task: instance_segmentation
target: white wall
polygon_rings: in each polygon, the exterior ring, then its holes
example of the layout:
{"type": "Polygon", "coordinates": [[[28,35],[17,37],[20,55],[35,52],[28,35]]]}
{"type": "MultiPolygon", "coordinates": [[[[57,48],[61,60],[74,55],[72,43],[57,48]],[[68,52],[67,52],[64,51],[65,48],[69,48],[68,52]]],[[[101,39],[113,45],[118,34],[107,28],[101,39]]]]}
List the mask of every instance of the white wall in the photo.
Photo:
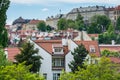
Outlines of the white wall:
{"type": "Polygon", "coordinates": [[[47,75],[47,80],[52,80],[53,77],[52,76],[53,72],[52,74],[52,56],[47,52],[36,44],[32,41],[30,42],[34,43],[35,48],[38,48],[39,50],[39,55],[44,59],[40,61],[42,62],[40,69],[40,72],[38,73],[42,74],[46,73],[47,75]]]}
{"type": "Polygon", "coordinates": [[[68,65],[69,63],[70,65],[70,63],[73,59],[73,57],[71,53],[71,50],[73,53],[74,49],[75,48],[79,45],[77,45],[71,40],[69,40],[69,44],[70,48],[69,46],[70,51],[67,55],[66,53],[65,60],[65,68],[66,72],[70,72],[71,70],[68,65]]]}

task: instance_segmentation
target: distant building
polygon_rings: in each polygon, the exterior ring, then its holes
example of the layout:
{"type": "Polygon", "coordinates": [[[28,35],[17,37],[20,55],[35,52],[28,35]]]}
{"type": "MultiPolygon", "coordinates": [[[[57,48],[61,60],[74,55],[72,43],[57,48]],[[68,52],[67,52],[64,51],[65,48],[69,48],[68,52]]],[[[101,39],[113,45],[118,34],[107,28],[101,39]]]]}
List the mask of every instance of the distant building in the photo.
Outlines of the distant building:
{"type": "Polygon", "coordinates": [[[59,19],[62,18],[63,18],[63,14],[59,14],[59,15],[54,16],[56,17],[52,16],[47,18],[46,20],[46,24],[49,25],[55,29],[57,29],[57,24],[59,19]]]}
{"type": "Polygon", "coordinates": [[[44,59],[40,61],[42,62],[40,69],[40,73],[44,75],[42,76],[45,76],[46,80],[58,80],[63,69],[67,72],[70,72],[71,70],[68,65],[73,59],[73,57],[71,53],[71,51],[74,52],[74,49],[80,45],[82,43],[89,52],[88,56],[85,58],[88,60],[88,64],[93,63],[97,63],[98,60],[97,59],[98,57],[99,59],[100,55],[98,44],[96,41],[74,41],[70,39],[64,39],[60,40],[41,40],[31,41],[29,42],[34,43],[36,49],[37,47],[39,50],[39,55],[44,59]],[[91,54],[95,55],[97,58],[95,59],[94,59],[90,56],[91,54]]]}
{"type": "Polygon", "coordinates": [[[27,24],[24,24],[22,30],[38,30],[37,27],[37,26],[39,22],[43,21],[44,20],[40,20],[32,19],[34,20],[30,20],[27,24]]]}
{"type": "Polygon", "coordinates": [[[87,6],[89,7],[84,7],[74,8],[69,12],[66,14],[58,14],[62,16],[59,17],[55,17],[51,16],[53,17],[49,17],[46,19],[46,23],[51,26],[55,28],[56,30],[57,28],[57,21],[61,18],[63,18],[75,20],[79,12],[83,17],[84,23],[87,24],[91,22],[91,17],[93,17],[95,15],[105,15],[110,18],[113,23],[115,24],[118,17],[119,15],[120,17],[120,6],[115,7],[111,7],[107,8],[104,6],[87,6]]]}

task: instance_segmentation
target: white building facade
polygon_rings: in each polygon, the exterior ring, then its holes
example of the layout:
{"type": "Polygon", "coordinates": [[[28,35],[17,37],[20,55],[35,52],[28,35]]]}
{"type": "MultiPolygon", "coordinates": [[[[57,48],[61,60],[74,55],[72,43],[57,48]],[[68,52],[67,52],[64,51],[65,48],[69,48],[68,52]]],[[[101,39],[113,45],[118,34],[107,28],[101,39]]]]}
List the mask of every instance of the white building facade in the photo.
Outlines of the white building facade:
{"type": "MultiPolygon", "coordinates": [[[[39,50],[39,55],[44,59],[40,61],[42,62],[40,69],[40,73],[44,75],[43,76],[47,79],[45,80],[58,80],[63,69],[64,70],[67,72],[70,72],[71,70],[68,65],[73,59],[73,57],[71,53],[72,52],[74,52],[74,49],[80,44],[78,44],[74,41],[70,39],[64,39],[60,40],[43,40],[39,41],[41,40],[35,41],[33,42],[32,40],[31,43],[34,43],[35,48],[38,48],[39,50]]],[[[90,43],[85,41],[81,42],[82,43],[84,44],[85,42],[85,46],[86,48],[86,44],[88,46],[91,46],[87,43],[90,43]]],[[[98,47],[98,45],[94,44],[94,43],[95,42],[89,41],[93,43],[93,45],[95,45],[95,49],[97,45],[98,47]]],[[[97,51],[98,53],[98,49],[96,49],[96,53],[97,51]]]]}

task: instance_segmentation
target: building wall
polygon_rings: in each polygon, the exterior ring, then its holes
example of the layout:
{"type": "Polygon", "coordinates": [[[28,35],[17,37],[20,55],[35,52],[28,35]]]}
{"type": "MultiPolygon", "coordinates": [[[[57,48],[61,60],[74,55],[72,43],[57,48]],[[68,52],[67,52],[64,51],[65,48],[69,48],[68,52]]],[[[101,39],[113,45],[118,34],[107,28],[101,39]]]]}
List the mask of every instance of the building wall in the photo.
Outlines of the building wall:
{"type": "MultiPolygon", "coordinates": [[[[91,23],[91,17],[93,17],[93,16],[98,14],[99,15],[105,15],[109,17],[112,21],[114,23],[115,23],[117,18],[118,18],[119,15],[120,17],[120,11],[119,10],[115,10],[117,11],[113,10],[105,10],[108,9],[103,6],[90,6],[92,7],[89,6],[87,7],[74,8],[68,13],[63,15],[63,17],[61,17],[61,18],[65,17],[63,18],[75,20],[77,16],[79,10],[80,13],[83,17],[84,22],[87,24],[87,23],[91,23]],[[117,13],[115,14],[114,15],[114,11],[117,13]]],[[[56,20],[53,16],[52,18],[46,19],[46,24],[48,24],[56,29],[57,29],[57,20],[58,22],[59,18],[57,19],[56,20]]]]}
{"type": "Polygon", "coordinates": [[[73,57],[71,53],[72,52],[75,50],[73,49],[77,47],[77,45],[71,40],[69,40],[69,47],[70,45],[69,49],[70,51],[67,55],[66,53],[65,60],[65,71],[67,72],[71,72],[71,70],[68,65],[69,63],[70,65],[70,63],[73,59],[73,57]]]}
{"type": "Polygon", "coordinates": [[[46,25],[49,25],[55,29],[57,29],[57,24],[59,20],[60,19],[48,19],[50,20],[46,20],[46,25]]]}
{"type": "Polygon", "coordinates": [[[88,34],[84,31],[79,32],[78,36],[76,38],[74,38],[74,40],[82,40],[83,39],[84,41],[92,41],[92,39],[88,36],[88,34]],[[82,39],[81,38],[82,38],[82,39]]]}
{"type": "Polygon", "coordinates": [[[41,61],[42,63],[40,69],[40,74],[47,74],[47,80],[53,80],[52,77],[53,79],[52,74],[53,74],[52,69],[52,56],[47,52],[36,44],[32,41],[30,42],[34,43],[35,48],[38,48],[39,50],[39,54],[43,59],[41,61]]]}
{"type": "Polygon", "coordinates": [[[27,24],[23,25],[22,31],[23,30],[39,30],[37,28],[37,24],[27,24]]]}

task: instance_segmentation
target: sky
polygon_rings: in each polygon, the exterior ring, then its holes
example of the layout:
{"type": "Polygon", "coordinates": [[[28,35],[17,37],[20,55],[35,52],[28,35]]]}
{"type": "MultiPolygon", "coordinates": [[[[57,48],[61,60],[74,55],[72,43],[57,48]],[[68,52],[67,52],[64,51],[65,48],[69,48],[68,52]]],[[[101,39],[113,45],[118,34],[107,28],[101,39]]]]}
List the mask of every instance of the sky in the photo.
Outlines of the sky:
{"type": "Polygon", "coordinates": [[[110,5],[110,7],[120,5],[120,1],[118,0],[9,0],[11,1],[9,9],[7,11],[7,19],[6,23],[10,25],[11,25],[14,20],[20,17],[24,18],[25,19],[37,19],[44,20],[49,16],[54,16],[58,14],[62,13],[65,14],[69,12],[74,8],[84,7],[89,6],[94,6],[96,5],[109,7],[110,5]],[[60,11],[61,9],[61,12],[60,11]]]}

